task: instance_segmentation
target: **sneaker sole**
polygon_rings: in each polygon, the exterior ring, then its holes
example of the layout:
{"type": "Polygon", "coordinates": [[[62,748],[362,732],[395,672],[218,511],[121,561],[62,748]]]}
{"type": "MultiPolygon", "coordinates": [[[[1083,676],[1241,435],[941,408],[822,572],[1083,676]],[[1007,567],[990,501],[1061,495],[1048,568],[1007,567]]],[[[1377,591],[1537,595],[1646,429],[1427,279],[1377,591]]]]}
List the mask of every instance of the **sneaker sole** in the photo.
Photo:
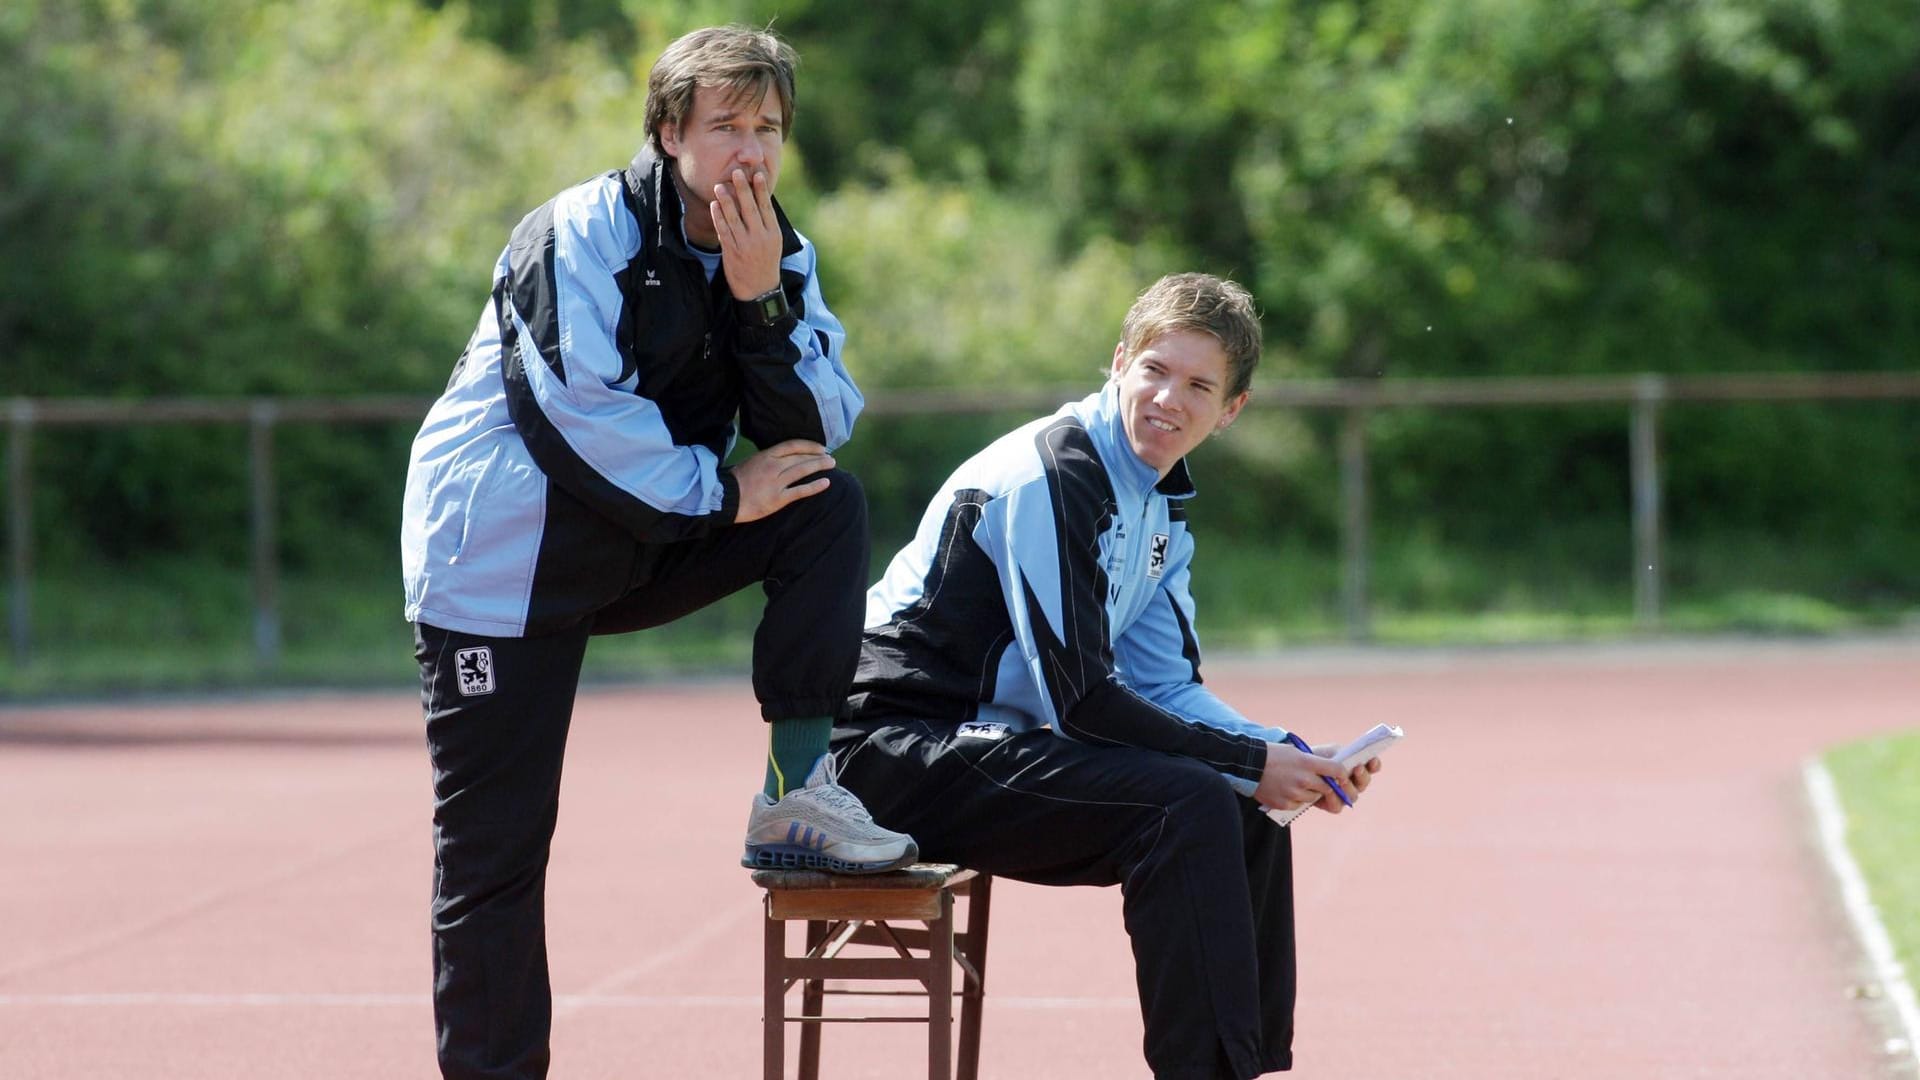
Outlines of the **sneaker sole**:
{"type": "Polygon", "coordinates": [[[895,870],[914,864],[918,859],[917,847],[910,845],[901,856],[881,862],[869,863],[848,861],[817,851],[793,845],[747,845],[741,864],[750,869],[813,870],[852,875],[875,874],[895,870]]]}

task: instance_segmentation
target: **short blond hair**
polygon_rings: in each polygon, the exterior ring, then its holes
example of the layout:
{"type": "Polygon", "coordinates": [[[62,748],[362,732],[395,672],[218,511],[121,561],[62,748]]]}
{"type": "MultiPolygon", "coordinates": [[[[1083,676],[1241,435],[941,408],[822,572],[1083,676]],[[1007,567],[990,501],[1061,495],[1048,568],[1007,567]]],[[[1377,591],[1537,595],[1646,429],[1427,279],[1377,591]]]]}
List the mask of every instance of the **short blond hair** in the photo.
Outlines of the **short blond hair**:
{"type": "Polygon", "coordinates": [[[673,41],[650,70],[644,116],[645,135],[656,151],[665,156],[659,133],[667,124],[679,129],[690,113],[698,86],[723,88],[729,100],[761,98],[770,88],[778,93],[781,104],[783,141],[790,135],[795,107],[795,72],[799,63],[796,51],[769,30],[757,30],[737,24],[695,30],[673,41]]]}
{"type": "Polygon", "coordinates": [[[1226,398],[1231,399],[1248,390],[1263,347],[1260,320],[1247,289],[1230,280],[1203,273],[1183,273],[1164,276],[1140,294],[1124,318],[1121,345],[1130,362],[1140,349],[1173,332],[1196,331],[1207,333],[1219,342],[1228,359],[1226,398]]]}

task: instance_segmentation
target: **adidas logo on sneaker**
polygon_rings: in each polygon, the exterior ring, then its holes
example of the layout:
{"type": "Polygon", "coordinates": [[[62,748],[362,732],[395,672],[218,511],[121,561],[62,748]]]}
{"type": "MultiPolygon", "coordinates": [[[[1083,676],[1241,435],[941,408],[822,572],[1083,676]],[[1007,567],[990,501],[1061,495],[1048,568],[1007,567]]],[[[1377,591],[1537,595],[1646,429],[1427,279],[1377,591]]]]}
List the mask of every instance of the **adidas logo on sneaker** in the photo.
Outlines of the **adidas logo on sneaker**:
{"type": "Polygon", "coordinates": [[[837,766],[831,754],[824,754],[815,765],[805,784],[776,801],[759,792],[753,796],[742,863],[749,868],[818,870],[849,874],[879,873],[910,865],[918,860],[918,848],[910,836],[880,827],[855,795],[837,783],[837,766]]]}

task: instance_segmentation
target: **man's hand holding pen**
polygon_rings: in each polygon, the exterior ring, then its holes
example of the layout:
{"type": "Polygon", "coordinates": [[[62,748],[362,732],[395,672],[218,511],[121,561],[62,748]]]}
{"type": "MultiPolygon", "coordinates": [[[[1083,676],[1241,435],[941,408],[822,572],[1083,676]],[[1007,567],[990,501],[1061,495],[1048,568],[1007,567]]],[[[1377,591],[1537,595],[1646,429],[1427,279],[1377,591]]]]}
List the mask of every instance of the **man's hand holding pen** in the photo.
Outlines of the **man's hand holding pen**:
{"type": "Polygon", "coordinates": [[[1329,760],[1338,749],[1338,744],[1309,745],[1296,734],[1289,734],[1287,743],[1268,743],[1265,769],[1253,796],[1262,806],[1283,810],[1311,804],[1330,813],[1339,813],[1366,789],[1382,765],[1378,757],[1347,772],[1329,760]]]}

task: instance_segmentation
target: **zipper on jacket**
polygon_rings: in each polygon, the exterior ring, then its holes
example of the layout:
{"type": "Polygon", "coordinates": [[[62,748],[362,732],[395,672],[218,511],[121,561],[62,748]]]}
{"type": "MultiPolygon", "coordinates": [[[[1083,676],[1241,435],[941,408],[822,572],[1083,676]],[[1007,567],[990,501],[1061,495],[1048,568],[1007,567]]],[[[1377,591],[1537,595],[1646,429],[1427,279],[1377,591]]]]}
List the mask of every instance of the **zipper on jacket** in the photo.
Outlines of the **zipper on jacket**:
{"type": "Polygon", "coordinates": [[[1142,538],[1148,534],[1146,518],[1153,497],[1150,491],[1143,499],[1140,514],[1130,523],[1121,515],[1116,514],[1117,557],[1109,560],[1108,570],[1110,578],[1110,614],[1113,633],[1117,635],[1123,622],[1130,623],[1131,609],[1138,603],[1138,592],[1143,583],[1144,574],[1136,573],[1134,568],[1140,556],[1142,538]]]}

